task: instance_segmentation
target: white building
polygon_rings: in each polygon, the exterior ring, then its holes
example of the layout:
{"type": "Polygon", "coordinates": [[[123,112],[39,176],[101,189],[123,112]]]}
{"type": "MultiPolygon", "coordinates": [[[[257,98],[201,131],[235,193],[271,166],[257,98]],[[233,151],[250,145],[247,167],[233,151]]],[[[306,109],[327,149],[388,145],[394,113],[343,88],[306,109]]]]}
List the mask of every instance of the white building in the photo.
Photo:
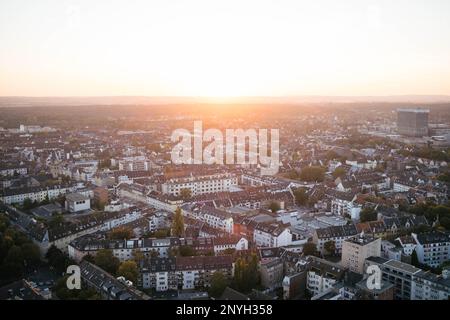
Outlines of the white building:
{"type": "Polygon", "coordinates": [[[218,210],[216,210],[208,208],[207,210],[202,210],[203,215],[201,219],[205,222],[210,226],[214,228],[219,229],[231,234],[233,233],[233,226],[234,224],[232,216],[228,213],[218,210]]]}
{"type": "Polygon", "coordinates": [[[244,250],[248,250],[248,240],[244,237],[241,237],[237,238],[214,238],[213,240],[214,248],[214,252],[215,254],[219,254],[228,249],[233,249],[236,251],[244,250]]]}
{"type": "Polygon", "coordinates": [[[361,233],[360,235],[344,240],[342,250],[342,254],[341,265],[351,271],[362,274],[364,270],[364,263],[367,257],[377,257],[381,256],[381,239],[377,238],[361,233]]]}
{"type": "Polygon", "coordinates": [[[336,283],[342,279],[344,275],[345,269],[338,265],[315,257],[307,273],[307,282],[306,287],[313,297],[324,292],[332,288],[336,283]]]}
{"type": "Polygon", "coordinates": [[[326,254],[325,243],[330,242],[328,241],[333,241],[335,245],[336,252],[341,252],[344,240],[345,240],[354,236],[358,233],[355,225],[351,224],[352,225],[336,226],[332,226],[315,230],[313,236],[313,243],[315,243],[317,247],[317,250],[323,254],[326,254]]]}
{"type": "Polygon", "coordinates": [[[142,279],[142,287],[146,289],[153,288],[157,291],[177,290],[181,288],[183,290],[190,290],[198,288],[210,287],[210,279],[215,272],[221,272],[226,278],[231,279],[233,272],[234,265],[232,256],[228,255],[222,256],[203,256],[168,258],[153,258],[143,263],[140,267],[140,272],[142,279]]]}
{"type": "Polygon", "coordinates": [[[423,271],[416,273],[413,277],[413,281],[411,285],[411,300],[448,300],[450,297],[450,282],[449,273],[450,273],[448,269],[444,269],[441,276],[432,273],[423,271]]]}
{"type": "Polygon", "coordinates": [[[181,190],[186,189],[190,190],[192,196],[210,193],[223,192],[227,192],[232,190],[232,188],[238,185],[238,177],[233,174],[224,173],[226,174],[216,174],[204,176],[192,176],[181,178],[176,178],[168,180],[161,185],[162,193],[177,196],[181,196],[181,190]]]}
{"type": "Polygon", "coordinates": [[[430,232],[426,233],[418,234],[412,233],[411,235],[414,239],[416,243],[416,250],[419,262],[427,265],[431,267],[437,267],[450,259],[450,232],[430,232]]]}
{"type": "Polygon", "coordinates": [[[393,182],[393,188],[394,192],[400,192],[398,193],[407,192],[411,189],[416,187],[416,185],[411,181],[402,181],[398,180],[393,182]]]}
{"type": "Polygon", "coordinates": [[[74,213],[82,211],[89,210],[90,208],[90,198],[86,196],[79,193],[72,193],[67,195],[66,196],[65,207],[69,212],[74,213]]]}
{"type": "Polygon", "coordinates": [[[13,166],[15,167],[4,168],[0,168],[0,176],[6,176],[23,175],[27,175],[27,171],[28,172],[26,167],[22,167],[18,166],[17,167],[13,166]]]}
{"type": "Polygon", "coordinates": [[[6,204],[16,204],[14,203],[22,204],[26,199],[30,199],[33,203],[35,201],[40,202],[44,201],[48,197],[49,200],[53,200],[59,196],[70,192],[74,192],[77,188],[76,186],[55,186],[50,188],[35,187],[27,188],[15,189],[11,189],[3,190],[0,194],[0,201],[6,204]]]}
{"type": "Polygon", "coordinates": [[[117,160],[115,160],[115,159],[111,161],[113,166],[118,165],[120,171],[149,171],[151,167],[151,164],[149,160],[144,156],[135,156],[133,157],[127,157],[117,160]]]}
{"type": "Polygon", "coordinates": [[[288,246],[292,244],[292,235],[289,227],[279,223],[259,223],[255,228],[253,232],[253,240],[257,247],[277,247],[288,246]]]}
{"type": "Polygon", "coordinates": [[[417,245],[415,239],[411,236],[405,235],[407,236],[403,236],[396,239],[400,244],[402,248],[403,253],[406,255],[410,256],[413,252],[415,249],[417,245]]]}
{"type": "Polygon", "coordinates": [[[348,193],[340,192],[335,192],[332,198],[331,203],[331,210],[332,214],[342,216],[350,215],[353,220],[359,220],[359,214],[361,210],[361,206],[355,203],[356,195],[348,193]]]}

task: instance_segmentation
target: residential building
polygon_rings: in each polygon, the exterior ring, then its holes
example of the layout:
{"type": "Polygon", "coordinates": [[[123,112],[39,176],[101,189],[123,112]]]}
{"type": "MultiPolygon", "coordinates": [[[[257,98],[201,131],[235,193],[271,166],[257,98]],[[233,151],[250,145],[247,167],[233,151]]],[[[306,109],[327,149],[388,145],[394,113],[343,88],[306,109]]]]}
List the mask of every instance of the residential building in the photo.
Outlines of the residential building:
{"type": "Polygon", "coordinates": [[[157,291],[178,290],[188,290],[200,288],[209,287],[212,275],[216,272],[221,272],[226,278],[231,279],[233,272],[233,257],[229,255],[223,256],[201,256],[185,257],[151,258],[142,262],[140,266],[141,282],[141,286],[145,289],[152,288],[157,291]]]}
{"type": "Polygon", "coordinates": [[[106,271],[91,263],[83,260],[80,265],[81,279],[84,284],[89,288],[91,288],[98,292],[105,300],[150,300],[150,297],[135,288],[132,283],[124,279],[122,280],[117,279],[106,271]]]}
{"type": "Polygon", "coordinates": [[[289,226],[283,224],[278,222],[272,223],[260,223],[256,225],[253,231],[253,240],[256,246],[261,247],[280,247],[287,246],[291,245],[292,241],[292,235],[289,226]]]}
{"type": "Polygon", "coordinates": [[[364,263],[367,258],[373,256],[381,256],[381,239],[372,237],[372,236],[362,233],[358,235],[344,240],[342,248],[342,258],[341,262],[342,266],[354,272],[362,274],[364,270],[364,263]]]}
{"type": "Polygon", "coordinates": [[[22,204],[26,199],[30,199],[33,203],[34,201],[41,202],[47,199],[52,200],[60,196],[77,190],[77,186],[62,186],[56,186],[44,188],[42,187],[34,187],[14,189],[6,189],[0,191],[0,201],[6,204],[22,204]]]}
{"type": "Polygon", "coordinates": [[[339,281],[344,277],[345,269],[341,266],[337,264],[330,262],[326,260],[314,257],[309,267],[307,274],[307,288],[313,296],[323,293],[331,288],[339,281]]]}
{"type": "Polygon", "coordinates": [[[411,300],[448,300],[450,297],[450,284],[449,269],[444,269],[441,275],[437,275],[430,272],[421,271],[413,276],[413,280],[411,288],[411,300]]]}
{"type": "Polygon", "coordinates": [[[379,266],[382,272],[382,279],[394,285],[394,299],[399,300],[410,300],[411,298],[413,282],[414,276],[421,272],[421,269],[415,267],[409,264],[405,263],[395,260],[389,260],[379,257],[369,257],[365,263],[365,269],[370,265],[375,265],[379,266]]]}
{"type": "Polygon", "coordinates": [[[314,230],[313,241],[317,245],[317,250],[323,254],[326,254],[325,243],[329,241],[334,241],[335,245],[336,252],[340,253],[342,251],[342,247],[344,240],[350,238],[354,236],[358,233],[355,225],[351,224],[352,225],[338,226],[332,226],[324,228],[314,230]]]}
{"type": "Polygon", "coordinates": [[[270,290],[273,290],[277,288],[282,287],[282,283],[284,276],[284,266],[282,260],[279,258],[275,258],[271,259],[263,259],[260,261],[260,265],[261,285],[270,290]]]}
{"type": "Polygon", "coordinates": [[[415,232],[411,234],[414,239],[416,243],[415,249],[417,253],[418,259],[420,263],[425,264],[431,267],[437,267],[445,262],[450,260],[450,232],[441,232],[435,231],[433,232],[416,234],[415,232]]]}
{"type": "Polygon", "coordinates": [[[66,195],[65,206],[66,210],[70,212],[71,213],[75,213],[85,211],[90,209],[90,198],[83,195],[79,193],[72,193],[66,195]]]}
{"type": "Polygon", "coordinates": [[[231,191],[233,187],[238,185],[238,177],[233,174],[224,173],[226,174],[214,174],[203,176],[191,176],[180,178],[173,178],[168,180],[161,185],[162,194],[170,194],[176,196],[181,196],[181,190],[186,189],[190,190],[191,196],[195,196],[203,194],[231,191]]]}

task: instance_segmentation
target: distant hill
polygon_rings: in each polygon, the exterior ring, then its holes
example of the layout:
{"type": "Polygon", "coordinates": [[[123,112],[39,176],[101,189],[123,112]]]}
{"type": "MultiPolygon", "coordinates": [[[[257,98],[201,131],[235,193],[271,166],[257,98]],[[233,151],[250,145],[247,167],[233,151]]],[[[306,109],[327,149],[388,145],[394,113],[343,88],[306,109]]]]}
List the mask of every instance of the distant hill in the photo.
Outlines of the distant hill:
{"type": "Polygon", "coordinates": [[[346,103],[365,102],[404,103],[425,104],[450,102],[450,96],[442,95],[397,95],[395,96],[299,96],[273,97],[246,97],[224,98],[192,97],[162,97],[140,96],[115,96],[93,97],[0,97],[0,107],[19,107],[42,106],[72,106],[95,105],[153,105],[175,104],[216,103],[245,103],[284,104],[307,103],[346,103]]]}

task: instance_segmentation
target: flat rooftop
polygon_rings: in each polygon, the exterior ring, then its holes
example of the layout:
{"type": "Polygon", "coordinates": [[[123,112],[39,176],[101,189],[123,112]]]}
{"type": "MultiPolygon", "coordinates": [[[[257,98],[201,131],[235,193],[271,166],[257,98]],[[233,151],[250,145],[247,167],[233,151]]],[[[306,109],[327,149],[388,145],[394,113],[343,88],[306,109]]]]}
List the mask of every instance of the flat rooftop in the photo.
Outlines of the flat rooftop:
{"type": "Polygon", "coordinates": [[[78,201],[84,201],[89,199],[90,198],[83,195],[84,194],[77,193],[74,193],[66,195],[66,200],[69,201],[77,202],[78,201]]]}
{"type": "Polygon", "coordinates": [[[373,237],[368,235],[362,235],[364,236],[358,235],[353,237],[352,237],[345,240],[347,242],[349,242],[360,245],[365,245],[370,243],[378,239],[378,238],[373,237]]]}
{"type": "Polygon", "coordinates": [[[404,271],[408,273],[414,274],[418,273],[422,270],[412,265],[408,264],[395,260],[390,260],[383,265],[387,266],[404,271]]]}

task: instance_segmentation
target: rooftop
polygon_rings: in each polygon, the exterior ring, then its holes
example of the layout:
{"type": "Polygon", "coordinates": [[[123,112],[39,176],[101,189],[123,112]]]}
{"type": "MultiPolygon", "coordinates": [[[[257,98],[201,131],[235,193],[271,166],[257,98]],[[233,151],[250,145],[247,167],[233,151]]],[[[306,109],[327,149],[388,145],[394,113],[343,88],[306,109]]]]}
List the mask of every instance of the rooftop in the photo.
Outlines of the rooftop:
{"type": "Polygon", "coordinates": [[[86,196],[82,194],[78,193],[71,193],[66,195],[66,201],[70,201],[75,202],[89,200],[89,197],[86,196]]]}
{"type": "Polygon", "coordinates": [[[395,260],[390,260],[383,264],[386,266],[388,266],[396,269],[401,270],[408,273],[415,274],[421,271],[421,269],[415,267],[415,266],[405,263],[395,260]]]}

